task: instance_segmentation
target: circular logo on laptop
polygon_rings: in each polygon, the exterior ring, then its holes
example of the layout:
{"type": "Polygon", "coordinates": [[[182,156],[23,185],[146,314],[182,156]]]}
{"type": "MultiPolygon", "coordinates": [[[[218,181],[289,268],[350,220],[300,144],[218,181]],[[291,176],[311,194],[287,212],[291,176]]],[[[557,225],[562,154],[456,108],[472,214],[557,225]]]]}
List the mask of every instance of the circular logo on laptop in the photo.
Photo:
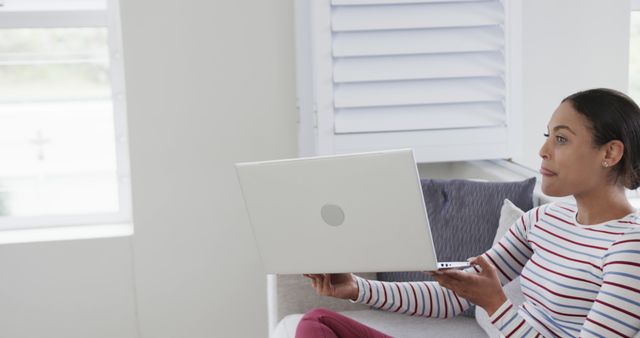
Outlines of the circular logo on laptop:
{"type": "Polygon", "coordinates": [[[321,216],[325,223],[332,226],[339,226],[343,224],[345,217],[343,210],[339,206],[331,204],[325,204],[321,209],[321,216]]]}

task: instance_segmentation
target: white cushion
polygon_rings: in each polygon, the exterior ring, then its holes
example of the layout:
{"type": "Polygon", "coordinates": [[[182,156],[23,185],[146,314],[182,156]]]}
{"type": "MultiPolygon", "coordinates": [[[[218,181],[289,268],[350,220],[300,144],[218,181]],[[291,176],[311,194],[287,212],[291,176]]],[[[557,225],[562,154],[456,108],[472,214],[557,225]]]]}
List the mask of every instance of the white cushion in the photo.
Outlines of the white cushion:
{"type": "Polygon", "coordinates": [[[303,316],[302,314],[293,314],[284,317],[277,325],[271,337],[272,338],[294,338],[297,326],[299,322],[303,316]]]}
{"type": "MultiPolygon", "coordinates": [[[[508,230],[524,213],[509,200],[505,199],[502,206],[500,215],[499,224],[493,244],[495,244],[505,235],[508,230]]],[[[486,333],[490,338],[497,338],[501,337],[501,333],[490,323],[488,315],[485,310],[478,306],[476,306],[475,317],[478,324],[486,333]]],[[[507,297],[516,307],[523,303],[524,299],[520,286],[520,278],[518,277],[504,286],[503,289],[507,297]]]]}

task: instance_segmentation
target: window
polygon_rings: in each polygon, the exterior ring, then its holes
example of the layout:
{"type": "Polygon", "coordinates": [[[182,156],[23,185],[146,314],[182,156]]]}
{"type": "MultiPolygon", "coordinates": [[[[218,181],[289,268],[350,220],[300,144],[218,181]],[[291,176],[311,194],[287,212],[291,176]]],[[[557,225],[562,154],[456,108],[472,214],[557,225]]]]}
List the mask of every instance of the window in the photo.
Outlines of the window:
{"type": "Polygon", "coordinates": [[[125,110],[125,97],[117,2],[110,0],[0,0],[0,230],[53,226],[96,224],[121,224],[130,222],[130,202],[125,110]]]}
{"type": "Polygon", "coordinates": [[[629,94],[636,102],[640,102],[640,0],[632,0],[631,5],[631,15],[630,48],[629,86],[629,94]]]}

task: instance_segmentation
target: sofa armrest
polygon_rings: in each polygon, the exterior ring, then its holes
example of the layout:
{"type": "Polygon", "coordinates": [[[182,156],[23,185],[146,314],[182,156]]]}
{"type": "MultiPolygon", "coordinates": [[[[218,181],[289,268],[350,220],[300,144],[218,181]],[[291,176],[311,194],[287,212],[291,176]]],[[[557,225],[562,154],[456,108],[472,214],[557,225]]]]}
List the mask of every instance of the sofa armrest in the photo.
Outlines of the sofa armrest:
{"type": "MultiPolygon", "coordinates": [[[[300,275],[278,275],[277,280],[277,322],[286,316],[291,314],[302,313],[317,307],[322,307],[336,311],[359,310],[368,309],[368,306],[358,304],[354,304],[348,301],[334,298],[317,295],[311,286],[310,280],[300,275]]],[[[370,279],[375,279],[376,273],[355,273],[359,276],[370,279]]]]}

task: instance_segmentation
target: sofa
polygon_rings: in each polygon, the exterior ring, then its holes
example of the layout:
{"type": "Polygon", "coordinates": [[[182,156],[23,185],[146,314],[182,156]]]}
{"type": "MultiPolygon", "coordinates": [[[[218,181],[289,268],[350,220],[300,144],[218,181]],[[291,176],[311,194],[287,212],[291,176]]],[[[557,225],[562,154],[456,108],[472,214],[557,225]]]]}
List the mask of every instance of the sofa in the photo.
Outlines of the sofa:
{"type": "MultiPolygon", "coordinates": [[[[533,190],[536,182],[533,178],[524,181],[504,182],[492,182],[469,180],[446,180],[426,179],[422,180],[422,187],[437,255],[440,261],[462,260],[483,252],[499,239],[523,212],[539,202],[537,197],[534,201],[533,190]]],[[[277,275],[277,324],[270,334],[272,338],[294,337],[297,325],[305,312],[313,308],[326,308],[336,311],[394,337],[500,337],[500,333],[488,321],[486,311],[474,306],[462,315],[447,319],[438,319],[410,316],[373,309],[366,306],[345,301],[316,295],[307,278],[296,275],[277,275]]],[[[390,271],[381,272],[355,273],[364,278],[388,281],[405,281],[430,280],[424,272],[390,271]]],[[[518,281],[516,280],[503,287],[507,296],[515,305],[520,304],[523,300],[518,281]]]]}

